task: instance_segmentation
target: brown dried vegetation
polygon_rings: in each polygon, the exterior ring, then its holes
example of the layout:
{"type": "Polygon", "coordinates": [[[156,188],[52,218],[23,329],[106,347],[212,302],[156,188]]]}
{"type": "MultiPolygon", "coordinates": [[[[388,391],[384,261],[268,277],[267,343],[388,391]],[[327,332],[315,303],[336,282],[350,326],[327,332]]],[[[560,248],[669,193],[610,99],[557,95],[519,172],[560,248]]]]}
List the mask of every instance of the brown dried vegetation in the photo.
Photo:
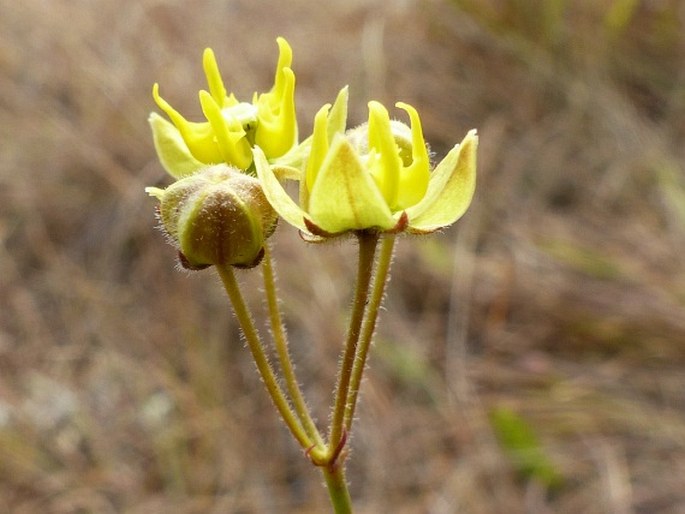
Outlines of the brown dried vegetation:
{"type": "MultiPolygon", "coordinates": [[[[172,252],[155,228],[154,202],[144,196],[143,186],[168,183],[156,161],[146,121],[153,81],[181,112],[198,115],[197,89],[204,86],[199,56],[206,45],[214,48],[229,86],[243,97],[269,86],[278,35],[286,36],[294,48],[300,118],[305,134],[316,108],[350,83],[352,121],[363,121],[367,99],[412,102],[422,115],[426,136],[439,156],[474,126],[481,135],[478,193],[470,212],[457,226],[436,237],[402,239],[363,394],[350,463],[352,491],[361,512],[502,513],[676,513],[685,510],[685,222],[685,8],[676,0],[572,2],[562,0],[271,2],[241,0],[106,2],[25,0],[0,6],[0,511],[18,513],[126,512],[131,513],[326,512],[328,500],[319,479],[272,412],[213,272],[179,273],[172,252]],[[521,473],[495,438],[487,413],[500,406],[513,410],[529,424],[564,483],[551,491],[521,473]]],[[[347,245],[307,246],[283,223],[275,235],[284,307],[299,373],[312,407],[323,422],[340,345],[354,252],[347,245]]],[[[256,307],[260,307],[258,273],[240,274],[256,307]]]]}

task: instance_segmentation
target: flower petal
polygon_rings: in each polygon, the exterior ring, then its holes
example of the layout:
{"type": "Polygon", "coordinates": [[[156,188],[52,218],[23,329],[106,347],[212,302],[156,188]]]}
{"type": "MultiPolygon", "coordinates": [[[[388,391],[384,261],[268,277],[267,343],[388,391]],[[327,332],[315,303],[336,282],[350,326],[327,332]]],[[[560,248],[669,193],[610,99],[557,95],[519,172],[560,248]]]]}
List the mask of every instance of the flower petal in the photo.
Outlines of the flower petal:
{"type": "Polygon", "coordinates": [[[248,169],[252,162],[252,155],[250,146],[246,136],[246,133],[239,121],[230,115],[225,116],[222,112],[219,105],[214,97],[202,89],[199,93],[199,97],[202,109],[205,116],[208,120],[213,130],[215,139],[224,161],[227,163],[235,166],[242,170],[248,169]]]}
{"type": "Polygon", "coordinates": [[[398,148],[392,133],[388,110],[382,104],[376,101],[368,102],[369,113],[368,132],[369,159],[367,163],[369,170],[388,205],[395,210],[397,206],[400,170],[402,166],[398,148]]]}
{"type": "MultiPolygon", "coordinates": [[[[348,88],[346,85],[338,94],[335,101],[328,114],[328,125],[327,129],[329,146],[336,133],[344,133],[347,119],[348,88]]],[[[311,150],[313,136],[310,135],[303,141],[289,150],[286,154],[280,157],[270,159],[271,165],[280,165],[287,166],[304,170],[307,161],[311,150]]]]}
{"type": "Polygon", "coordinates": [[[331,144],[334,136],[338,133],[344,133],[346,129],[348,105],[348,86],[345,86],[340,90],[328,115],[328,125],[327,129],[329,146],[331,144]]]}
{"type": "Polygon", "coordinates": [[[306,188],[310,191],[313,189],[318,173],[327,154],[330,143],[327,132],[328,126],[328,114],[331,104],[326,104],[319,109],[315,116],[310,153],[306,164],[304,177],[305,177],[306,188]]]}
{"type": "Polygon", "coordinates": [[[148,120],[152,129],[154,145],[161,163],[165,170],[172,176],[177,179],[190,175],[207,166],[192,155],[178,129],[171,123],[156,113],[151,113],[148,120]]]}
{"type": "Polygon", "coordinates": [[[422,130],[420,119],[416,110],[411,106],[402,102],[398,102],[396,106],[406,111],[410,117],[412,141],[411,139],[412,159],[411,164],[407,166],[402,166],[400,173],[397,205],[395,207],[398,209],[403,209],[416,204],[425,196],[430,178],[430,165],[428,153],[422,130]]]}
{"type": "Polygon", "coordinates": [[[406,210],[409,217],[409,231],[416,233],[425,233],[434,231],[451,224],[461,217],[470,205],[475,190],[476,176],[476,153],[478,142],[478,137],[475,130],[471,130],[460,144],[454,147],[438,165],[431,175],[427,193],[419,203],[406,210]]]}
{"type": "Polygon", "coordinates": [[[222,109],[227,98],[227,94],[216,60],[214,52],[211,48],[206,48],[203,53],[203,67],[211,95],[222,109]]]}
{"type": "Polygon", "coordinates": [[[276,158],[285,154],[297,143],[298,131],[294,99],[295,76],[291,68],[283,68],[279,73],[283,78],[271,92],[260,95],[257,100],[258,117],[259,123],[255,137],[255,143],[263,148],[267,155],[272,158],[276,158]]]}
{"type": "Polygon", "coordinates": [[[195,158],[206,164],[213,164],[222,162],[223,160],[215,141],[211,125],[207,122],[189,122],[165,100],[159,94],[159,86],[155,83],[153,86],[153,98],[157,104],[168,116],[179,131],[189,150],[195,158]]]}
{"type": "MultiPolygon", "coordinates": [[[[285,38],[279,36],[276,40],[279,48],[279,57],[276,69],[278,73],[278,70],[285,68],[290,68],[292,65],[292,61],[293,57],[292,53],[292,49],[289,44],[285,38]]],[[[277,75],[275,80],[276,82],[276,86],[278,86],[278,75],[277,75]]]]}
{"type": "Polygon", "coordinates": [[[334,139],[327,156],[318,174],[309,198],[309,212],[311,220],[323,230],[332,234],[336,234],[352,230],[371,228],[388,229],[395,225],[395,221],[385,200],[370,174],[363,167],[351,144],[341,135],[337,135],[334,139]]]}
{"type": "Polygon", "coordinates": [[[215,100],[221,109],[233,107],[240,104],[233,93],[228,93],[224,85],[217,63],[214,53],[211,48],[206,48],[203,53],[203,67],[211,95],[215,100]]]}
{"type": "Polygon", "coordinates": [[[277,41],[279,48],[279,56],[274,79],[274,85],[268,93],[256,95],[253,103],[257,106],[259,124],[255,134],[255,144],[261,147],[270,160],[284,155],[297,144],[298,136],[298,130],[295,107],[294,92],[296,79],[295,75],[290,67],[292,63],[292,49],[284,38],[278,37],[277,41]]]}
{"type": "Polygon", "coordinates": [[[309,232],[304,221],[306,214],[292,199],[284,189],[273,171],[262,150],[258,147],[253,147],[254,162],[258,177],[261,182],[264,193],[267,199],[276,212],[289,223],[304,232],[309,232]]]}

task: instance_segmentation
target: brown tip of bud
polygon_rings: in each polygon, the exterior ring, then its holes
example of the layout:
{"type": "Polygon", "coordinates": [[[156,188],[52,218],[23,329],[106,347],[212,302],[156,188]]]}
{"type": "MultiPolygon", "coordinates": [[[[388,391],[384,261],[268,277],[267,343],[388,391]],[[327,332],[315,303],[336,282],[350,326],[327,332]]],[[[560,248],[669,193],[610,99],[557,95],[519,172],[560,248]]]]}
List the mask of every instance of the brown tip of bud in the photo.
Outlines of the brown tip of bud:
{"type": "Polygon", "coordinates": [[[192,264],[184,254],[180,251],[178,251],[178,257],[179,263],[181,267],[187,270],[194,271],[199,271],[211,267],[211,264],[196,265],[192,264]]]}

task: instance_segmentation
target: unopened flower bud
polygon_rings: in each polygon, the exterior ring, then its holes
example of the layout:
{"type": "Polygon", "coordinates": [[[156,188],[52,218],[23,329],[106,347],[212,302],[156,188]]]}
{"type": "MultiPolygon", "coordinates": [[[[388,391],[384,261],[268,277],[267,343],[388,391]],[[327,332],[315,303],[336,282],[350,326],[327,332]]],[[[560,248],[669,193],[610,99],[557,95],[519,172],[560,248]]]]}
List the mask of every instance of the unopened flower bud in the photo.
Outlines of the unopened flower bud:
{"type": "Polygon", "coordinates": [[[247,268],[255,266],[260,262],[264,252],[264,242],[274,231],[278,216],[268,202],[257,179],[224,164],[210,167],[177,181],[166,189],[146,188],[146,192],[160,200],[159,214],[161,222],[171,241],[178,248],[182,266],[191,269],[200,269],[213,265],[228,265],[247,268]]]}

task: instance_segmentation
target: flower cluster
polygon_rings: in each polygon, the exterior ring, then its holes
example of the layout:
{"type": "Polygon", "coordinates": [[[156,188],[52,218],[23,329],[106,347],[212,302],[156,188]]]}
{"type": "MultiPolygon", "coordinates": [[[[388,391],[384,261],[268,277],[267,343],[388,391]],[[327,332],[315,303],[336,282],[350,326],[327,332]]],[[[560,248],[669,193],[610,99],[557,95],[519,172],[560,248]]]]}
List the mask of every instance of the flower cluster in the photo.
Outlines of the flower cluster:
{"type": "Polygon", "coordinates": [[[172,123],[153,112],[149,119],[157,152],[162,164],[169,174],[176,178],[192,174],[205,165],[225,162],[242,170],[248,170],[252,163],[252,147],[259,146],[270,160],[281,157],[297,143],[297,125],[294,100],[295,76],[290,66],[292,62],[292,50],[284,38],[277,38],[280,54],[275,72],[274,85],[268,93],[255,93],[251,103],[238,101],[233,93],[227,94],[213,51],[208,48],[203,53],[203,66],[209,89],[199,91],[199,100],[206,122],[189,122],[165,100],[160,96],[158,83],[153,86],[153,97],[160,109],[166,113],[172,123]]]}
{"type": "Polygon", "coordinates": [[[206,49],[202,60],[210,92],[200,90],[199,99],[206,121],[191,123],[160,96],[157,83],[152,90],[155,101],[171,122],[154,112],[150,117],[155,147],[162,165],[170,175],[180,182],[166,189],[148,188],[148,192],[160,200],[162,223],[181,253],[194,266],[226,264],[247,266],[257,262],[266,237],[274,230],[275,213],[300,230],[306,239],[314,241],[360,231],[429,233],[452,224],[464,214],[470,204],[475,188],[477,136],[474,129],[433,168],[419,117],[413,106],[400,102],[395,105],[409,117],[409,124],[391,119],[387,109],[377,101],[368,102],[368,122],[354,129],[347,129],[347,88],[342,89],[333,105],[324,105],[315,116],[313,134],[299,144],[294,98],[295,76],[291,68],[293,52],[284,38],[278,38],[279,54],[273,86],[267,93],[255,93],[251,102],[242,102],[226,91],[213,51],[206,49]],[[286,179],[300,180],[299,199],[295,202],[281,184],[286,179]],[[229,204],[223,213],[211,212],[211,223],[196,217],[229,204]],[[228,244],[226,239],[231,232],[226,227],[245,232],[228,244]],[[251,186],[247,189],[235,174],[244,174],[251,186]],[[254,202],[254,187],[264,196],[254,202]],[[219,165],[226,167],[221,172],[207,167],[219,165]],[[231,201],[214,201],[216,194],[231,201]],[[246,189],[252,191],[246,199],[241,196],[246,189]],[[245,251],[236,249],[236,244],[247,246],[245,251]],[[203,255],[193,261],[190,256],[203,255]],[[230,247],[230,251],[216,250],[230,247]]]}

